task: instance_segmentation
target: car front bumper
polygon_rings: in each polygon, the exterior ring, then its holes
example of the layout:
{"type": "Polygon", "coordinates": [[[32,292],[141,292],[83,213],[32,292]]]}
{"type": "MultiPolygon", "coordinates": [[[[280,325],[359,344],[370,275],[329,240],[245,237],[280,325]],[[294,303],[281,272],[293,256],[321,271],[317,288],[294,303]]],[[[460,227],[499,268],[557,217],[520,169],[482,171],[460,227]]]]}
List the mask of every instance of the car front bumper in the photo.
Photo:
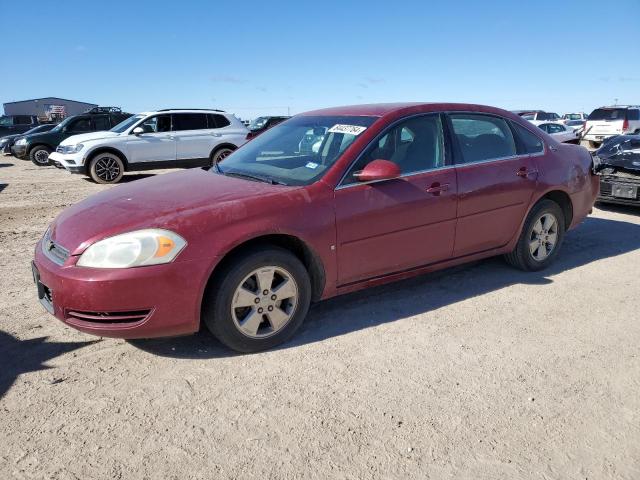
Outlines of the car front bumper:
{"type": "Polygon", "coordinates": [[[27,153],[27,145],[23,144],[19,145],[14,144],[11,148],[11,153],[16,157],[22,159],[26,159],[27,153]]]}
{"type": "Polygon", "coordinates": [[[36,246],[33,270],[38,289],[38,297],[47,310],[64,323],[78,330],[100,336],[131,339],[183,335],[199,331],[201,302],[212,267],[210,261],[177,261],[169,264],[125,269],[102,269],[79,267],[75,265],[78,257],[70,256],[61,266],[43,253],[41,240],[36,246]]]}
{"type": "Polygon", "coordinates": [[[600,202],[628,205],[640,206],[640,175],[635,176],[631,175],[625,175],[623,176],[614,174],[612,175],[602,175],[600,178],[600,192],[596,200],[600,202]]]}
{"type": "Polygon", "coordinates": [[[52,152],[49,156],[49,161],[62,168],[63,168],[72,173],[85,173],[84,160],[81,154],[64,154],[57,152],[52,152]]]}

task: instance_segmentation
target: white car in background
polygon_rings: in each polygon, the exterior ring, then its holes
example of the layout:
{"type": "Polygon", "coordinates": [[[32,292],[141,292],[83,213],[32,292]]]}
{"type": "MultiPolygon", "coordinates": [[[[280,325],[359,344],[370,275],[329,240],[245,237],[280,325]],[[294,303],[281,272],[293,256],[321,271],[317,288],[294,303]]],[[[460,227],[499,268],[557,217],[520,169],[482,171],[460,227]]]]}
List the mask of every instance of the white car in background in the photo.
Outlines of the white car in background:
{"type": "Polygon", "coordinates": [[[640,106],[617,106],[602,107],[595,109],[588,117],[585,125],[582,143],[586,148],[595,149],[599,148],[604,140],[615,135],[630,134],[640,134],[640,106]]]}
{"type": "Polygon", "coordinates": [[[149,112],[144,112],[130,117],[110,130],[71,136],[63,141],[49,157],[50,161],[73,173],[88,175],[98,183],[116,183],[120,181],[125,171],[135,171],[159,168],[180,168],[212,165],[222,160],[247,141],[248,130],[237,117],[219,110],[193,109],[168,109],[149,112]]]}
{"type": "Polygon", "coordinates": [[[519,110],[512,113],[515,113],[524,119],[527,120],[536,126],[542,123],[551,122],[559,122],[561,119],[557,113],[553,112],[548,112],[540,110],[519,110]]]}
{"type": "Polygon", "coordinates": [[[581,112],[577,113],[566,113],[562,115],[562,123],[567,124],[567,122],[572,121],[580,121],[584,122],[587,120],[587,116],[584,112],[581,112]]]}
{"type": "Polygon", "coordinates": [[[544,131],[549,134],[558,141],[562,143],[572,143],[576,144],[579,143],[579,135],[572,127],[564,125],[565,124],[554,122],[546,122],[538,125],[538,127],[544,131]]]}

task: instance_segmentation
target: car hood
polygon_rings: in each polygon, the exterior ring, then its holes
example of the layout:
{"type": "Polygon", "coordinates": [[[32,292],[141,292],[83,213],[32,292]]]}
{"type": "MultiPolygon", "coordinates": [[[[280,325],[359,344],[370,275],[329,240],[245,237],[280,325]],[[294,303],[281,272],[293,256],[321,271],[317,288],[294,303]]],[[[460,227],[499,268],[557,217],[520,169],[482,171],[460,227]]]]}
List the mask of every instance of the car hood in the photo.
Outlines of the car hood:
{"type": "Polygon", "coordinates": [[[51,238],[73,254],[78,255],[95,241],[118,234],[143,228],[165,228],[183,236],[188,242],[198,229],[194,227],[192,214],[208,212],[215,216],[217,221],[224,222],[226,217],[233,219],[246,214],[246,201],[252,199],[264,200],[266,196],[283,194],[299,188],[268,184],[219,175],[203,169],[192,169],[161,175],[121,185],[91,196],[63,211],[51,225],[51,238]]]}
{"type": "Polygon", "coordinates": [[[620,135],[606,139],[601,147],[594,155],[594,172],[613,173],[618,170],[625,171],[631,173],[640,174],[640,135],[620,135]]]}
{"type": "Polygon", "coordinates": [[[75,145],[79,143],[96,140],[115,137],[120,135],[119,133],[108,131],[100,131],[96,132],[92,132],[83,134],[79,134],[71,136],[62,141],[59,145],[75,145]]]}
{"type": "Polygon", "coordinates": [[[23,134],[14,134],[10,135],[2,136],[0,138],[0,141],[5,140],[9,140],[14,139],[25,135],[23,134]]]}

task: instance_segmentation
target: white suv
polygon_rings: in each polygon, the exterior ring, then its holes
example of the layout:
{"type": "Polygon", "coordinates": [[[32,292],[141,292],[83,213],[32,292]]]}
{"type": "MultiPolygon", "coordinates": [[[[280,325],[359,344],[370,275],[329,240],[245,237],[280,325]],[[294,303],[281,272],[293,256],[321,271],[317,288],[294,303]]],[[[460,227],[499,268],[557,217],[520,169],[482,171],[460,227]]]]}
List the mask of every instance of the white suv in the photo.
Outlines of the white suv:
{"type": "Polygon", "coordinates": [[[64,140],[49,157],[50,161],[72,172],[87,175],[99,183],[116,183],[121,180],[124,172],[160,168],[179,168],[211,165],[220,161],[247,141],[248,130],[235,116],[218,110],[180,109],[169,109],[137,114],[120,123],[110,130],[72,136],[64,140]]]}
{"type": "Polygon", "coordinates": [[[589,115],[585,124],[581,145],[593,149],[599,148],[605,139],[616,135],[627,134],[635,134],[640,133],[640,106],[612,106],[608,107],[602,107],[595,110],[589,115]]]}

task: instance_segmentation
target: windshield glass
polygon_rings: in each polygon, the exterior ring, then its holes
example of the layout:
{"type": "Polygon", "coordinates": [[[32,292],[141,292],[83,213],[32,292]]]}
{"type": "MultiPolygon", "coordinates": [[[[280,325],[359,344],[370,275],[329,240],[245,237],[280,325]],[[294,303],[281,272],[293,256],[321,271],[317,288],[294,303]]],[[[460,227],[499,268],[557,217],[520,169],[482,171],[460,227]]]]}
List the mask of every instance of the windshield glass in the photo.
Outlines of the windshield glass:
{"type": "Polygon", "coordinates": [[[321,178],[353,141],[375,121],[378,117],[348,116],[299,116],[268,130],[244,146],[221,163],[218,168],[219,174],[256,177],[256,179],[289,185],[308,185],[321,178]]]}
{"type": "Polygon", "coordinates": [[[571,120],[566,123],[566,125],[571,126],[575,126],[582,125],[585,123],[581,120],[571,120]]]}
{"type": "Polygon", "coordinates": [[[138,114],[130,117],[124,120],[115,126],[110,130],[112,132],[121,133],[128,129],[132,125],[146,116],[138,114]]]}
{"type": "Polygon", "coordinates": [[[569,120],[579,120],[582,118],[581,115],[582,114],[569,114],[565,115],[565,118],[569,120]]]}
{"type": "Polygon", "coordinates": [[[587,120],[622,120],[625,118],[627,110],[622,108],[608,108],[606,109],[602,108],[594,110],[589,116],[587,120]]]}
{"type": "Polygon", "coordinates": [[[62,131],[62,130],[65,126],[69,124],[69,122],[75,117],[68,117],[61,122],[54,128],[50,131],[57,132],[62,131]]]}
{"type": "Polygon", "coordinates": [[[12,119],[11,117],[3,116],[1,117],[0,118],[0,126],[9,126],[13,125],[12,119]]]}

